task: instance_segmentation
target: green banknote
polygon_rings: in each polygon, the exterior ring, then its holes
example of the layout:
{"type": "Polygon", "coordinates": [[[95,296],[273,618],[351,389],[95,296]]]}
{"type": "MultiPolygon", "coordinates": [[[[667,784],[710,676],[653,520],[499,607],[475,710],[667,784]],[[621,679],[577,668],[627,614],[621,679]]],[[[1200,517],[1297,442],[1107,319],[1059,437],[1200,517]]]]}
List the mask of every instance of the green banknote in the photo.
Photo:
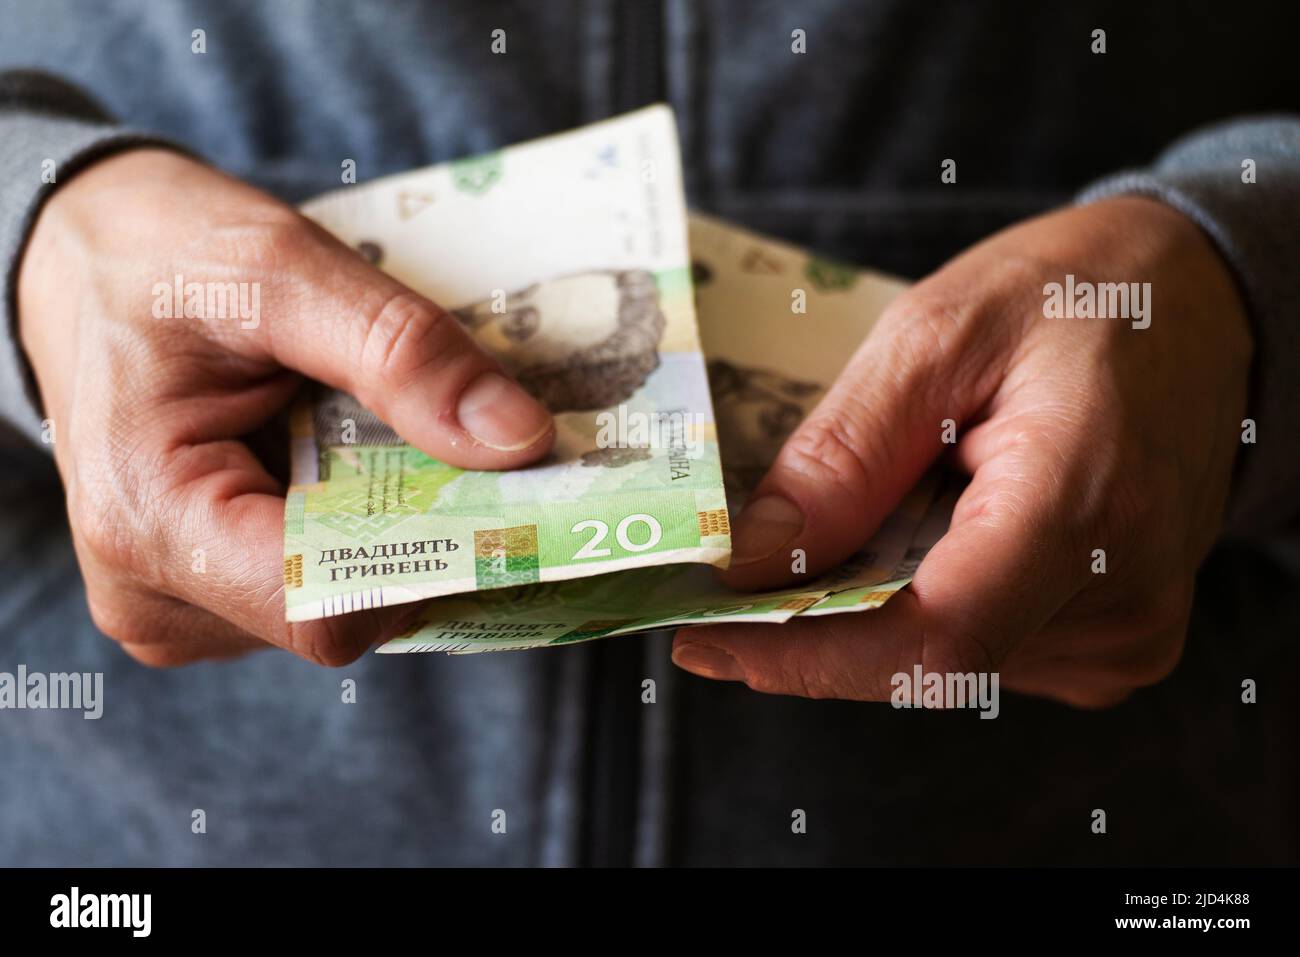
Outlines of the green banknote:
{"type": "Polygon", "coordinates": [[[739,593],[722,587],[703,566],[667,566],[626,571],[600,577],[435,599],[421,610],[418,621],[405,633],[379,647],[380,653],[445,652],[456,654],[529,649],[691,625],[728,622],[781,623],[844,594],[847,600],[827,611],[853,611],[876,607],[907,584],[909,572],[905,571],[919,519],[935,489],[933,480],[920,485],[858,555],[833,572],[802,585],[759,593],[739,593]]]}
{"type": "Polygon", "coordinates": [[[726,564],[730,556],[729,527],[717,434],[695,313],[678,143],[671,110],[659,106],[487,155],[344,188],[304,204],[303,212],[390,274],[445,307],[555,415],[558,436],[552,456],[536,466],[506,473],[460,470],[418,452],[347,394],[319,389],[294,409],[291,428],[292,477],[286,505],[285,588],[287,619],[304,620],[430,598],[531,585],[543,589],[566,580],[678,563],[726,564]]]}
{"type": "MultiPolygon", "coordinates": [[[[947,473],[938,473],[929,479],[934,482],[934,493],[921,520],[916,526],[910,543],[902,559],[881,582],[872,572],[864,575],[852,570],[847,578],[840,578],[826,595],[800,613],[811,616],[863,611],[880,607],[894,594],[906,586],[928,552],[947,531],[957,499],[966,481],[959,476],[947,473]]],[[[830,580],[839,577],[837,571],[826,577],[830,580]]]]}
{"type": "MultiPolygon", "coordinates": [[[[695,213],[689,221],[697,311],[710,378],[728,500],[733,511],[741,505],[771,463],[785,439],[823,395],[891,299],[906,286],[903,282],[823,258],[695,213]]],[[[927,551],[946,530],[960,485],[951,476],[934,474],[919,483],[858,553],[835,569],[808,582],[769,592],[741,594],[721,587],[708,567],[679,565],[629,570],[593,578],[488,591],[430,601],[409,631],[380,647],[382,653],[442,651],[458,654],[543,647],[694,624],[725,622],[783,622],[794,616],[860,611],[878,607],[905,586],[927,551]]],[[[799,557],[792,555],[792,571],[797,579],[799,557]]]]}

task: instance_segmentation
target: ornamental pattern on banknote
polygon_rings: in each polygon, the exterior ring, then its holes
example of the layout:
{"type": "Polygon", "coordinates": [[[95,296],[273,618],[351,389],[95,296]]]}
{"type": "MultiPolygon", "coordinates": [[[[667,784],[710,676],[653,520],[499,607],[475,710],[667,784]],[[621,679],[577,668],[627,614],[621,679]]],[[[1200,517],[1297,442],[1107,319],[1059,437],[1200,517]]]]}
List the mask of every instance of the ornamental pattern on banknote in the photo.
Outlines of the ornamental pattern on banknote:
{"type": "Polygon", "coordinates": [[[492,589],[538,582],[540,568],[536,524],[500,529],[481,530],[474,532],[476,585],[480,589],[492,589]]]}
{"type": "Polygon", "coordinates": [[[850,289],[856,282],[861,271],[853,266],[822,257],[814,257],[809,259],[805,269],[806,276],[821,291],[836,291],[850,289]]]}
{"type": "Polygon", "coordinates": [[[725,508],[697,511],[697,519],[701,537],[724,535],[730,535],[729,515],[725,508]]]}
{"type": "Polygon", "coordinates": [[[346,450],[330,449],[323,454],[329,462],[328,473],[334,475],[346,471],[347,477],[325,484],[326,491],[313,502],[313,521],[319,525],[348,536],[357,542],[367,542],[422,512],[420,502],[430,499],[443,484],[455,477],[456,471],[406,448],[355,448],[346,450]],[[408,468],[408,463],[420,459],[438,467],[422,470],[408,468]]]}
{"type": "Polygon", "coordinates": [[[284,561],[284,583],[286,589],[301,588],[303,583],[303,555],[295,554],[286,557],[284,561]]]}
{"type": "Polygon", "coordinates": [[[483,195],[500,181],[504,174],[504,160],[502,152],[498,151],[451,162],[450,166],[453,183],[457,189],[475,195],[483,195]]]}
{"type": "Polygon", "coordinates": [[[302,535],[304,526],[306,495],[299,491],[291,491],[286,498],[285,526],[287,534],[302,535]]]}

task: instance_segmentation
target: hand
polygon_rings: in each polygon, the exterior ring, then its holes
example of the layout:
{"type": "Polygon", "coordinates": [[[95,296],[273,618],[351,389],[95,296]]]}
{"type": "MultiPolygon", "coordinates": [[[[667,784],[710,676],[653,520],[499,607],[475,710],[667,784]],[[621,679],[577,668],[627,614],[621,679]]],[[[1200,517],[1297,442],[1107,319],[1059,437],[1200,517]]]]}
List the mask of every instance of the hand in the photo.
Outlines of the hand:
{"type": "Polygon", "coordinates": [[[788,442],[736,524],[729,583],[746,589],[789,582],[793,548],[806,551],[808,577],[837,565],[858,547],[944,449],[974,478],[959,500],[951,528],[921,564],[910,586],[877,611],[794,620],[780,626],[714,626],[680,632],[673,651],[676,664],[705,677],[743,681],[755,690],[818,697],[888,700],[892,676],[920,664],[926,673],[999,672],[1002,686],[1083,706],[1106,706],[1170,673],[1182,653],[1195,573],[1219,531],[1245,407],[1252,344],[1243,304],[1222,260],[1193,223],[1167,206],[1146,199],[1122,198],[1056,212],[1006,230],[969,250],[897,299],[814,412],[788,442]],[[1064,283],[1068,272],[1078,282],[1151,282],[1150,327],[1137,329],[1129,319],[1045,318],[1045,284],[1064,283]],[[955,448],[941,443],[945,418],[962,428],[955,448]],[[1094,549],[1105,550],[1105,574],[1094,573],[1094,549]]]}
{"type": "Polygon", "coordinates": [[[546,453],[555,434],[549,414],[480,351],[451,315],[372,267],[292,209],[195,161],[161,150],[139,150],[102,160],[59,189],[40,213],[18,276],[19,331],[55,431],[55,457],[66,488],[71,526],[93,620],[139,661],[158,666],[233,655],[271,643],[326,665],[349,663],[377,639],[397,631],[414,606],[291,625],[283,620],[283,489],[243,440],[280,411],[299,387],[299,373],[349,391],[425,453],[458,466],[485,469],[517,467],[546,453]],[[154,286],[172,286],[179,275],[184,283],[248,283],[241,313],[231,296],[227,317],[188,318],[154,286]]]}

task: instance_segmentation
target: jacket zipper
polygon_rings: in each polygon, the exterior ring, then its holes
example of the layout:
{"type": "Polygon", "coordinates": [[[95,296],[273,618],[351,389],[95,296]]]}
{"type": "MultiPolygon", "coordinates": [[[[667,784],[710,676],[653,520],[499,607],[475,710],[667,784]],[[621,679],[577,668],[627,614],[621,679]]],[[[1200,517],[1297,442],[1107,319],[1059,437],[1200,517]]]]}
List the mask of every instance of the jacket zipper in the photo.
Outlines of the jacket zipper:
{"type": "MultiPolygon", "coordinates": [[[[585,734],[588,747],[584,773],[585,811],[580,845],[584,866],[627,866],[634,863],[643,752],[641,686],[645,670],[642,638],[622,641],[616,639],[589,644],[590,662],[585,734]]],[[[616,115],[666,99],[663,8],[661,0],[620,0],[612,5],[611,107],[616,115]]]]}

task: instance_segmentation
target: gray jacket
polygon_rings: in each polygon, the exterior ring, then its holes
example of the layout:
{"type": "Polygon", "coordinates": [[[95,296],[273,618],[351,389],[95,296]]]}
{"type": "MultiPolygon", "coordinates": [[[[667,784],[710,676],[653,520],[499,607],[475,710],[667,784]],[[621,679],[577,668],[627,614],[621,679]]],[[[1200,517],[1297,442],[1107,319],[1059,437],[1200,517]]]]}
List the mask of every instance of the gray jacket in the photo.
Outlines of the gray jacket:
{"type": "Polygon", "coordinates": [[[1182,4],[909,3],[559,0],[541,3],[255,2],[0,0],[0,218],[0,414],[14,429],[0,449],[0,671],[104,671],[105,716],[0,710],[0,864],[1084,862],[1296,862],[1294,708],[1280,691],[1243,706],[1239,682],[1296,667],[1294,566],[1285,553],[1242,547],[1219,550],[1204,572],[1185,662],[1170,680],[1098,716],[1023,698],[1004,703],[1000,720],[768,697],[675,672],[663,637],[475,659],[369,657],[337,673],[276,653],[163,673],[136,666],[89,624],[54,470],[39,443],[40,405],[14,334],[14,279],[28,230],[45,197],[41,161],[54,159],[60,182],[104,154],[162,137],[293,201],[336,185],[340,161],[353,157],[362,179],[493,148],[664,99],[677,109],[692,204],[832,255],[917,277],[996,228],[1071,199],[1138,191],[1174,205],[1199,222],[1229,262],[1249,305],[1258,348],[1250,408],[1260,442],[1244,448],[1233,496],[1233,529],[1254,535],[1283,529],[1297,517],[1300,398],[1300,95],[1286,38],[1262,12],[1217,23],[1182,4]],[[1088,814],[1100,805],[1126,824],[1103,843],[1088,831],[1088,814]],[[956,158],[958,183],[940,184],[940,164],[956,158]],[[357,680],[357,703],[341,703],[342,678],[357,680]],[[506,30],[507,54],[490,54],[492,30],[506,30]],[[1242,159],[1255,160],[1257,183],[1242,183],[1242,159]],[[641,700],[644,678],[657,679],[656,703],[641,700]],[[789,827],[795,809],[808,813],[806,835],[789,827]],[[791,52],[792,30],[806,35],[807,53],[791,52]],[[194,810],[206,811],[206,833],[192,832],[194,810]],[[1091,52],[1097,28],[1106,30],[1106,53],[1091,52]],[[507,833],[492,832],[494,812],[506,811],[507,833]]]}

